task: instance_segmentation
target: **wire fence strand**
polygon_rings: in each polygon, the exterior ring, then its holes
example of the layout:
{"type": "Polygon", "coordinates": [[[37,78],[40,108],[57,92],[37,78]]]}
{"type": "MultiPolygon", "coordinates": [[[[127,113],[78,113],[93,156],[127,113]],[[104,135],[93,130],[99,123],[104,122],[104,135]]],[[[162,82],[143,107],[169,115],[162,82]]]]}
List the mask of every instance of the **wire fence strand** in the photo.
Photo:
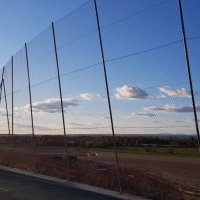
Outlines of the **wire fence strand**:
{"type": "Polygon", "coordinates": [[[102,1],[98,0],[90,0],[73,12],[54,23],[37,36],[16,53],[0,71],[1,78],[0,111],[0,164],[25,169],[32,171],[101,187],[154,199],[187,199],[189,194],[200,195],[199,161],[197,133],[195,123],[199,124],[200,102],[199,75],[200,27],[198,21],[200,2],[196,1],[192,2],[182,1],[183,13],[185,25],[185,38],[182,40],[181,23],[177,2],[168,0],[147,1],[117,0],[102,1]],[[194,92],[192,97],[187,72],[183,44],[187,40],[188,56],[190,60],[192,88],[194,92]],[[197,113],[194,119],[194,106],[197,113]],[[27,62],[29,72],[27,77],[27,62]]]}

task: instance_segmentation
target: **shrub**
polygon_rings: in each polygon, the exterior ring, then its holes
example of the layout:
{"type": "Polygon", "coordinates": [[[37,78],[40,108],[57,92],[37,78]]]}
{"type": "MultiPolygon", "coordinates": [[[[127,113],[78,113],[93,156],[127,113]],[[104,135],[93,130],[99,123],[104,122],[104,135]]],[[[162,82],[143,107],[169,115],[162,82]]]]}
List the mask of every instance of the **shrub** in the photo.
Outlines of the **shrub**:
{"type": "Polygon", "coordinates": [[[146,152],[150,152],[150,147],[148,146],[146,146],[145,149],[146,152]]]}
{"type": "Polygon", "coordinates": [[[174,154],[174,152],[175,154],[174,149],[170,148],[168,148],[166,152],[166,153],[170,154],[174,154]]]}

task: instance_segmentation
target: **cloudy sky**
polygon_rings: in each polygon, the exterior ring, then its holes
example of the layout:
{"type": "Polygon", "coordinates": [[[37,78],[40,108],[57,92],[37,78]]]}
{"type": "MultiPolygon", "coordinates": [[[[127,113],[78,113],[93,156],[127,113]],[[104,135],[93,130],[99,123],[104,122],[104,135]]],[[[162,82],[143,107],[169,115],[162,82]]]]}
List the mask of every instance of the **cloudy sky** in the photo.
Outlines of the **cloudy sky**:
{"type": "MultiPolygon", "coordinates": [[[[67,133],[107,133],[111,133],[110,120],[102,62],[93,1],[81,0],[45,0],[41,1],[11,0],[1,1],[0,23],[2,28],[0,35],[1,43],[0,65],[5,67],[4,77],[9,111],[9,118],[11,122],[11,63],[9,59],[13,54],[14,70],[14,126],[17,133],[31,133],[29,96],[24,43],[27,42],[34,120],[36,134],[62,134],[62,118],[54,48],[53,44],[51,22],[55,22],[54,24],[62,90],[65,121],[67,133]]],[[[133,133],[156,133],[195,134],[194,118],[183,45],[178,5],[176,0],[137,1],[128,0],[124,1],[118,0],[103,1],[97,0],[106,67],[115,132],[120,134],[133,133]]],[[[196,0],[192,2],[182,0],[183,9],[194,88],[197,112],[200,113],[199,84],[199,76],[200,26],[198,14],[200,7],[200,2],[196,0]]],[[[1,132],[4,133],[6,129],[6,118],[5,101],[3,98],[0,110],[1,132]]]]}

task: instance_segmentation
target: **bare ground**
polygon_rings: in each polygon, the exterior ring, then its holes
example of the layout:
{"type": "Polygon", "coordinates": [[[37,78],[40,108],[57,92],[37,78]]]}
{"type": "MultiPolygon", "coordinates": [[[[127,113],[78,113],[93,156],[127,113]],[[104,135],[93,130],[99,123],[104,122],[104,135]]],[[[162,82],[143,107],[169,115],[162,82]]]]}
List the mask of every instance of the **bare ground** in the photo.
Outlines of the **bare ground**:
{"type": "MultiPolygon", "coordinates": [[[[156,175],[160,175],[167,180],[183,185],[200,190],[200,159],[198,158],[185,157],[167,156],[148,155],[138,154],[122,153],[118,153],[119,165],[124,166],[129,166],[141,169],[145,169],[149,171],[149,173],[152,173],[156,175]]],[[[116,158],[114,153],[106,152],[94,152],[98,155],[94,157],[95,156],[84,158],[87,159],[94,160],[102,162],[110,163],[111,164],[116,163],[116,158]]]]}

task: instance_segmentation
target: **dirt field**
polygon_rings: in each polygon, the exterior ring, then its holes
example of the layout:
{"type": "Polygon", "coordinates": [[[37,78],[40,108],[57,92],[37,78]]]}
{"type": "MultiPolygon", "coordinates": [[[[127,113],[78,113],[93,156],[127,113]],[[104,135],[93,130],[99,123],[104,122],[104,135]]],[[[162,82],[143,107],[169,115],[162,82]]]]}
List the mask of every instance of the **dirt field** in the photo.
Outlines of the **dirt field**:
{"type": "MultiPolygon", "coordinates": [[[[145,155],[141,154],[119,153],[118,152],[119,163],[120,165],[129,166],[141,169],[145,169],[149,171],[149,173],[157,174],[162,176],[163,177],[167,180],[183,185],[200,190],[200,159],[198,158],[185,157],[167,156],[145,155]]],[[[98,161],[112,164],[115,163],[115,157],[114,153],[102,152],[98,152],[96,151],[97,156],[87,157],[83,158],[85,159],[94,160],[98,161]]]]}

